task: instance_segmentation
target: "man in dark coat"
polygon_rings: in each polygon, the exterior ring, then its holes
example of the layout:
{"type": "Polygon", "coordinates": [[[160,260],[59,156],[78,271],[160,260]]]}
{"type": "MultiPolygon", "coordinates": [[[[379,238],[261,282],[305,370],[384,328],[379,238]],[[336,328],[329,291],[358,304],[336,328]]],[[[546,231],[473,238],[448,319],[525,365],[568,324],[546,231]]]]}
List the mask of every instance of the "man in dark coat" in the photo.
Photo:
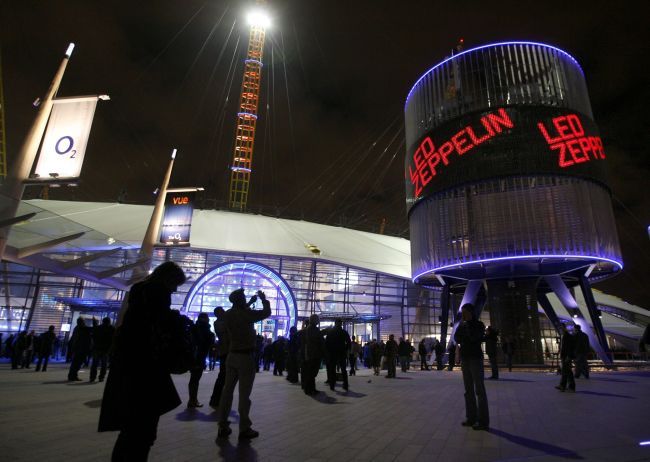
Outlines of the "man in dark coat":
{"type": "Polygon", "coordinates": [[[103,381],[106,375],[108,358],[112,343],[115,329],[111,324],[109,316],[102,319],[102,324],[93,328],[92,360],[89,381],[94,382],[97,377],[97,368],[100,367],[99,380],[101,382],[103,381]]]}
{"type": "Polygon", "coordinates": [[[227,362],[226,380],[219,404],[219,423],[218,438],[226,438],[231,432],[228,419],[232,406],[233,395],[235,386],[239,381],[239,439],[249,439],[257,437],[259,433],[251,428],[252,423],[249,417],[249,413],[251,404],[250,397],[256,372],[255,362],[256,334],[253,324],[269,317],[271,313],[270,304],[263,291],[257,291],[257,296],[262,302],[263,310],[253,310],[249,306],[254,300],[246,302],[246,297],[243,289],[237,289],[230,294],[229,299],[233,305],[231,309],[224,313],[225,323],[230,340],[230,349],[227,362]]]}
{"type": "MultiPolygon", "coordinates": [[[[226,311],[219,305],[214,311],[216,318],[213,324],[213,327],[218,340],[217,354],[219,362],[219,372],[213,388],[213,391],[209,403],[210,407],[216,410],[219,406],[219,403],[225,382],[226,376],[226,365],[230,344],[228,333],[226,328],[224,315],[226,311]]],[[[259,369],[259,364],[257,364],[257,369],[259,369]]]]}
{"type": "Polygon", "coordinates": [[[434,349],[436,356],[436,369],[439,371],[444,369],[443,361],[444,357],[445,349],[445,345],[441,342],[437,340],[434,349]]]}
{"type": "Polygon", "coordinates": [[[398,354],[400,365],[402,372],[406,373],[408,369],[409,362],[409,358],[411,353],[411,346],[405,339],[400,337],[398,347],[398,354]]]}
{"type": "Polygon", "coordinates": [[[91,349],[92,336],[90,328],[86,326],[84,319],[80,317],[77,320],[77,325],[74,330],[68,347],[72,350],[72,359],[68,374],[68,381],[80,381],[78,373],[81,368],[83,363],[86,361],[91,349]]]}
{"type": "Polygon", "coordinates": [[[346,359],[351,343],[350,336],[342,327],[342,319],[337,318],[333,327],[327,331],[327,336],[325,340],[325,345],[327,361],[327,368],[328,384],[331,390],[335,390],[336,380],[336,375],[337,367],[340,369],[343,380],[343,390],[348,391],[348,376],[346,366],[346,359]]]}
{"type": "Polygon", "coordinates": [[[23,357],[26,346],[27,331],[23,331],[18,334],[13,345],[12,350],[12,356],[11,369],[18,369],[19,365],[22,369],[23,365],[23,357]]]}
{"type": "Polygon", "coordinates": [[[427,362],[427,350],[426,345],[424,337],[419,343],[418,348],[418,353],[420,357],[421,365],[421,370],[427,370],[428,372],[429,368],[427,362]]]}
{"type": "Polygon", "coordinates": [[[394,339],[394,335],[390,333],[389,338],[385,345],[384,352],[387,370],[387,374],[386,378],[396,378],[396,362],[398,350],[398,344],[394,339]]]}
{"type": "Polygon", "coordinates": [[[274,363],[273,376],[282,376],[285,368],[286,344],[285,338],[283,336],[279,336],[273,344],[273,359],[274,363]]]}
{"type": "Polygon", "coordinates": [[[171,294],[186,280],[182,269],[172,262],[165,262],[157,267],[150,276],[132,286],[126,301],[126,311],[118,319],[118,325],[113,347],[113,357],[103,396],[98,431],[120,431],[112,453],[112,461],[145,461],[156,438],[159,417],[177,407],[181,402],[171,377],[168,366],[155,348],[158,338],[155,333],[163,329],[171,313],[171,294]]]}
{"type": "Polygon", "coordinates": [[[290,329],[288,347],[287,376],[287,380],[291,383],[298,383],[298,369],[300,348],[299,337],[297,329],[294,325],[290,329]]]}
{"type": "Polygon", "coordinates": [[[566,325],[562,324],[561,329],[562,334],[560,344],[561,376],[561,381],[559,385],[555,387],[557,389],[563,392],[567,390],[567,383],[569,392],[575,392],[575,382],[573,372],[571,368],[572,361],[575,357],[575,337],[568,332],[566,325]]]}
{"type": "Polygon", "coordinates": [[[211,346],[214,344],[215,335],[210,331],[209,318],[207,313],[200,313],[195,324],[192,327],[192,333],[194,341],[195,353],[194,363],[190,370],[190,379],[188,385],[188,392],[189,398],[187,408],[199,408],[203,406],[198,400],[198,394],[199,384],[205,365],[205,361],[211,346]]]}
{"type": "Polygon", "coordinates": [[[589,379],[589,368],[587,360],[587,356],[590,350],[589,336],[582,331],[580,325],[576,323],[575,328],[575,378],[579,378],[583,374],[585,379],[589,379]]]}
{"type": "Polygon", "coordinates": [[[320,369],[321,363],[325,354],[325,348],[323,336],[318,326],[320,321],[318,315],[312,314],[309,319],[309,323],[304,335],[304,360],[303,364],[304,372],[302,373],[303,381],[303,386],[305,394],[310,395],[314,395],[318,393],[315,387],[315,379],[320,369]]]}
{"type": "Polygon", "coordinates": [[[461,366],[465,391],[466,419],[461,425],[466,426],[471,426],[476,430],[487,430],[489,426],[489,415],[487,397],[484,382],[483,353],[480,345],[484,341],[485,329],[484,324],[475,318],[474,307],[471,303],[467,303],[461,307],[462,313],[462,320],[454,335],[454,339],[460,346],[461,366]]]}
{"type": "Polygon", "coordinates": [[[50,325],[47,331],[40,335],[40,343],[39,347],[37,364],[35,370],[37,372],[41,370],[44,372],[46,371],[50,356],[52,352],[53,345],[57,335],[54,334],[55,326],[50,325]]]}
{"type": "Polygon", "coordinates": [[[454,342],[453,340],[452,340],[449,345],[448,350],[448,370],[452,372],[456,362],[456,350],[457,346],[454,342]]]}
{"type": "Polygon", "coordinates": [[[497,350],[498,330],[494,329],[489,325],[486,330],[485,337],[486,348],[485,349],[488,356],[491,367],[491,375],[488,379],[499,380],[499,373],[497,359],[497,350]]]}
{"type": "Polygon", "coordinates": [[[515,350],[515,344],[511,336],[506,336],[505,339],[502,339],[502,350],[504,354],[506,362],[506,366],[511,373],[512,371],[512,363],[515,350]]]}

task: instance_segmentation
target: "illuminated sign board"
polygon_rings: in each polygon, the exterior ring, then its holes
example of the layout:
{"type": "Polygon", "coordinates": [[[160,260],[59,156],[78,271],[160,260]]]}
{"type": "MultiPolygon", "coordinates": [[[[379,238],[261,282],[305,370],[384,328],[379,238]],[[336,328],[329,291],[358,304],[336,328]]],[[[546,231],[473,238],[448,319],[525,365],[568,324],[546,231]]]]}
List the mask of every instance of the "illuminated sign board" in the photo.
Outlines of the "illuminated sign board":
{"type": "Polygon", "coordinates": [[[193,211],[193,206],[194,192],[176,192],[174,193],[168,193],[165,202],[165,207],[163,220],[161,228],[160,242],[169,245],[189,245],[190,241],[190,233],[193,211]]]}
{"type": "Polygon", "coordinates": [[[588,117],[570,110],[544,107],[508,107],[465,115],[432,130],[408,148],[405,165],[407,205],[409,209],[421,198],[458,185],[501,176],[545,174],[571,175],[590,178],[606,184],[605,154],[596,124],[588,117]]]}
{"type": "Polygon", "coordinates": [[[45,135],[43,139],[35,172],[40,180],[59,179],[75,179],[80,176],[84,157],[98,97],[84,97],[66,98],[54,100],[45,135]]]}

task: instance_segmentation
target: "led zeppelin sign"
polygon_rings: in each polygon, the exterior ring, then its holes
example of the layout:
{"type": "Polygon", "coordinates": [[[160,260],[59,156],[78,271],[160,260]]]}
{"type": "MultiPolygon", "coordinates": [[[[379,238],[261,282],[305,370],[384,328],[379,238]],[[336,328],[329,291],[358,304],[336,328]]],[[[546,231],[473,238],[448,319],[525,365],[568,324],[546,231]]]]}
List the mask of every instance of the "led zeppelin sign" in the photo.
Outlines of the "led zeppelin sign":
{"type": "Polygon", "coordinates": [[[605,163],[605,151],[595,123],[588,117],[570,110],[544,107],[508,107],[462,116],[429,132],[408,149],[406,159],[406,188],[407,204],[409,209],[421,198],[458,185],[501,176],[545,174],[571,175],[590,178],[606,184],[605,163]]]}
{"type": "Polygon", "coordinates": [[[190,241],[190,233],[193,211],[193,204],[194,192],[167,193],[163,220],[161,228],[160,243],[170,245],[189,245],[190,241]]]}

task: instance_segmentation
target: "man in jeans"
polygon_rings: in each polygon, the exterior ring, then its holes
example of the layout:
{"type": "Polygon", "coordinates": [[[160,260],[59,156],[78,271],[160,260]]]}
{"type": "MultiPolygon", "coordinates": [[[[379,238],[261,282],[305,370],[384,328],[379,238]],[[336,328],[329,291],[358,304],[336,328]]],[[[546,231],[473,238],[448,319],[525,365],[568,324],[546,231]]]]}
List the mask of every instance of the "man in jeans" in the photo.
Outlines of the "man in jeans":
{"type": "Polygon", "coordinates": [[[249,413],[251,404],[250,397],[256,372],[255,353],[256,332],[254,328],[254,323],[269,317],[271,313],[270,304],[261,290],[257,294],[263,305],[263,310],[253,310],[248,306],[254,303],[257,297],[253,296],[247,304],[244,289],[237,289],[230,294],[229,299],[233,305],[231,309],[224,313],[225,323],[230,341],[230,348],[226,364],[226,379],[219,405],[219,428],[217,438],[227,438],[232,432],[229,426],[228,417],[231,410],[235,385],[239,382],[239,439],[249,439],[257,437],[259,433],[251,428],[252,423],[249,417],[249,413]]]}
{"type": "Polygon", "coordinates": [[[461,366],[465,390],[466,420],[462,422],[462,426],[472,426],[474,430],[487,430],[489,426],[489,415],[486,391],[484,384],[484,376],[483,355],[481,344],[485,339],[485,325],[475,318],[474,308],[473,304],[468,303],[462,306],[462,321],[454,335],[455,342],[460,345],[461,366]]]}

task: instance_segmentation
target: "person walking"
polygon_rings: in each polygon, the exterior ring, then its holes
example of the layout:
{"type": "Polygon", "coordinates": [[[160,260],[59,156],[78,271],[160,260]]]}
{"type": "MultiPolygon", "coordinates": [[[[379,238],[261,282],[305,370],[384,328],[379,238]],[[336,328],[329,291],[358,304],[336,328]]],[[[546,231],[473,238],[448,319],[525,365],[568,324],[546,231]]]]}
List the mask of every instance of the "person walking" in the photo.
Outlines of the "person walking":
{"type": "Polygon", "coordinates": [[[93,328],[92,360],[89,381],[94,382],[97,377],[97,372],[98,366],[100,367],[99,382],[103,381],[106,375],[109,352],[111,348],[114,335],[115,329],[111,324],[111,320],[108,316],[102,319],[102,324],[93,328]]]}
{"type": "Polygon", "coordinates": [[[325,354],[325,346],[323,337],[319,327],[319,318],[317,314],[312,314],[309,319],[309,323],[303,337],[304,341],[304,361],[302,367],[305,371],[302,373],[303,381],[303,387],[305,394],[310,395],[318,394],[319,392],[315,387],[315,379],[320,369],[321,364],[325,354]]]}
{"type": "Polygon", "coordinates": [[[581,375],[584,375],[585,379],[589,379],[589,367],[587,359],[587,356],[590,350],[589,336],[583,332],[580,325],[576,324],[574,329],[575,331],[575,378],[580,378],[581,375]]]}
{"type": "Polygon", "coordinates": [[[151,447],[156,440],[157,428],[160,416],[176,408],[181,402],[164,358],[157,352],[156,345],[161,341],[155,333],[163,331],[171,314],[171,295],[185,280],[185,274],[175,263],[168,261],[155,268],[151,275],[132,286],[125,302],[126,309],[119,318],[113,345],[113,356],[103,395],[99,420],[98,432],[119,431],[112,453],[112,462],[146,461],[151,447]]]}
{"type": "Polygon", "coordinates": [[[425,370],[428,371],[429,369],[427,361],[427,350],[425,340],[424,338],[419,342],[418,347],[418,353],[420,357],[421,365],[421,370],[425,370]]]}
{"type": "Polygon", "coordinates": [[[349,375],[356,375],[356,369],[357,371],[356,365],[357,361],[360,356],[361,352],[361,348],[360,344],[356,341],[356,337],[352,335],[351,339],[349,355],[349,360],[350,370],[349,375]]]}
{"type": "Polygon", "coordinates": [[[461,307],[462,321],[456,330],[454,337],[455,342],[460,345],[461,366],[465,392],[466,418],[462,425],[471,427],[476,430],[487,430],[489,426],[489,414],[487,398],[484,382],[483,352],[480,345],[484,341],[485,327],[483,323],[476,319],[473,304],[467,303],[461,307]]]}
{"type": "Polygon", "coordinates": [[[230,348],[226,365],[227,369],[225,385],[220,400],[218,413],[219,418],[217,438],[226,438],[233,432],[230,428],[228,419],[232,406],[233,395],[235,387],[239,381],[239,439],[250,439],[259,436],[258,432],[252,429],[252,423],[249,416],[251,404],[250,395],[252,391],[256,370],[255,364],[256,332],[253,324],[271,316],[270,304],[265,295],[261,290],[247,304],[244,289],[237,289],[230,294],[229,299],[232,304],[231,309],[224,313],[225,323],[230,341],[230,348]],[[249,305],[253,304],[258,297],[262,301],[263,310],[252,310],[249,305]]]}
{"type": "Polygon", "coordinates": [[[207,313],[202,312],[198,315],[196,323],[192,327],[192,334],[195,349],[194,356],[194,363],[190,370],[190,379],[188,385],[188,393],[189,397],[187,405],[188,408],[199,408],[204,406],[198,400],[199,383],[205,368],[205,362],[211,346],[214,344],[215,336],[210,329],[209,318],[207,313]]]}
{"type": "Polygon", "coordinates": [[[52,352],[53,345],[57,335],[54,334],[55,326],[50,325],[47,331],[40,335],[40,342],[38,354],[38,358],[35,370],[37,372],[42,370],[44,372],[46,371],[50,356],[52,352]]]}
{"type": "Polygon", "coordinates": [[[515,344],[511,336],[506,336],[502,343],[502,350],[504,354],[506,362],[506,366],[511,373],[512,371],[512,363],[515,350],[515,344]]]}
{"type": "Polygon", "coordinates": [[[494,329],[490,326],[488,326],[485,333],[485,342],[486,346],[485,349],[488,356],[491,368],[491,375],[488,379],[499,380],[499,373],[497,359],[497,350],[498,330],[494,329]]]}
{"type": "Polygon", "coordinates": [[[71,364],[68,373],[68,381],[81,381],[78,375],[83,363],[86,361],[91,348],[92,337],[90,328],[86,326],[84,318],[79,317],[71,338],[69,344],[72,354],[71,364]]]}
{"type": "Polygon", "coordinates": [[[387,370],[387,374],[386,378],[396,378],[396,361],[398,353],[398,344],[394,339],[394,335],[390,333],[388,340],[385,345],[384,354],[386,362],[387,370]]]}
{"type": "Polygon", "coordinates": [[[327,364],[327,369],[328,383],[331,390],[335,390],[336,381],[337,373],[336,375],[337,367],[341,371],[344,391],[348,391],[349,387],[346,365],[346,357],[350,348],[351,342],[349,334],[342,327],[342,319],[337,318],[333,327],[329,329],[325,341],[325,346],[328,359],[327,364]]]}
{"type": "MultiPolygon", "coordinates": [[[[213,310],[216,318],[213,324],[213,326],[218,342],[217,354],[219,362],[219,372],[214,384],[213,391],[209,402],[209,406],[216,410],[218,410],[221,395],[225,384],[227,367],[226,366],[230,345],[229,337],[225,322],[225,310],[220,306],[219,306],[213,310]]],[[[257,368],[260,366],[257,363],[257,368]]]]}
{"type": "Polygon", "coordinates": [[[560,355],[561,367],[561,382],[555,388],[562,392],[568,391],[571,392],[575,392],[575,382],[573,372],[571,366],[572,361],[575,357],[575,337],[569,333],[566,325],[562,324],[561,327],[560,355]]]}

